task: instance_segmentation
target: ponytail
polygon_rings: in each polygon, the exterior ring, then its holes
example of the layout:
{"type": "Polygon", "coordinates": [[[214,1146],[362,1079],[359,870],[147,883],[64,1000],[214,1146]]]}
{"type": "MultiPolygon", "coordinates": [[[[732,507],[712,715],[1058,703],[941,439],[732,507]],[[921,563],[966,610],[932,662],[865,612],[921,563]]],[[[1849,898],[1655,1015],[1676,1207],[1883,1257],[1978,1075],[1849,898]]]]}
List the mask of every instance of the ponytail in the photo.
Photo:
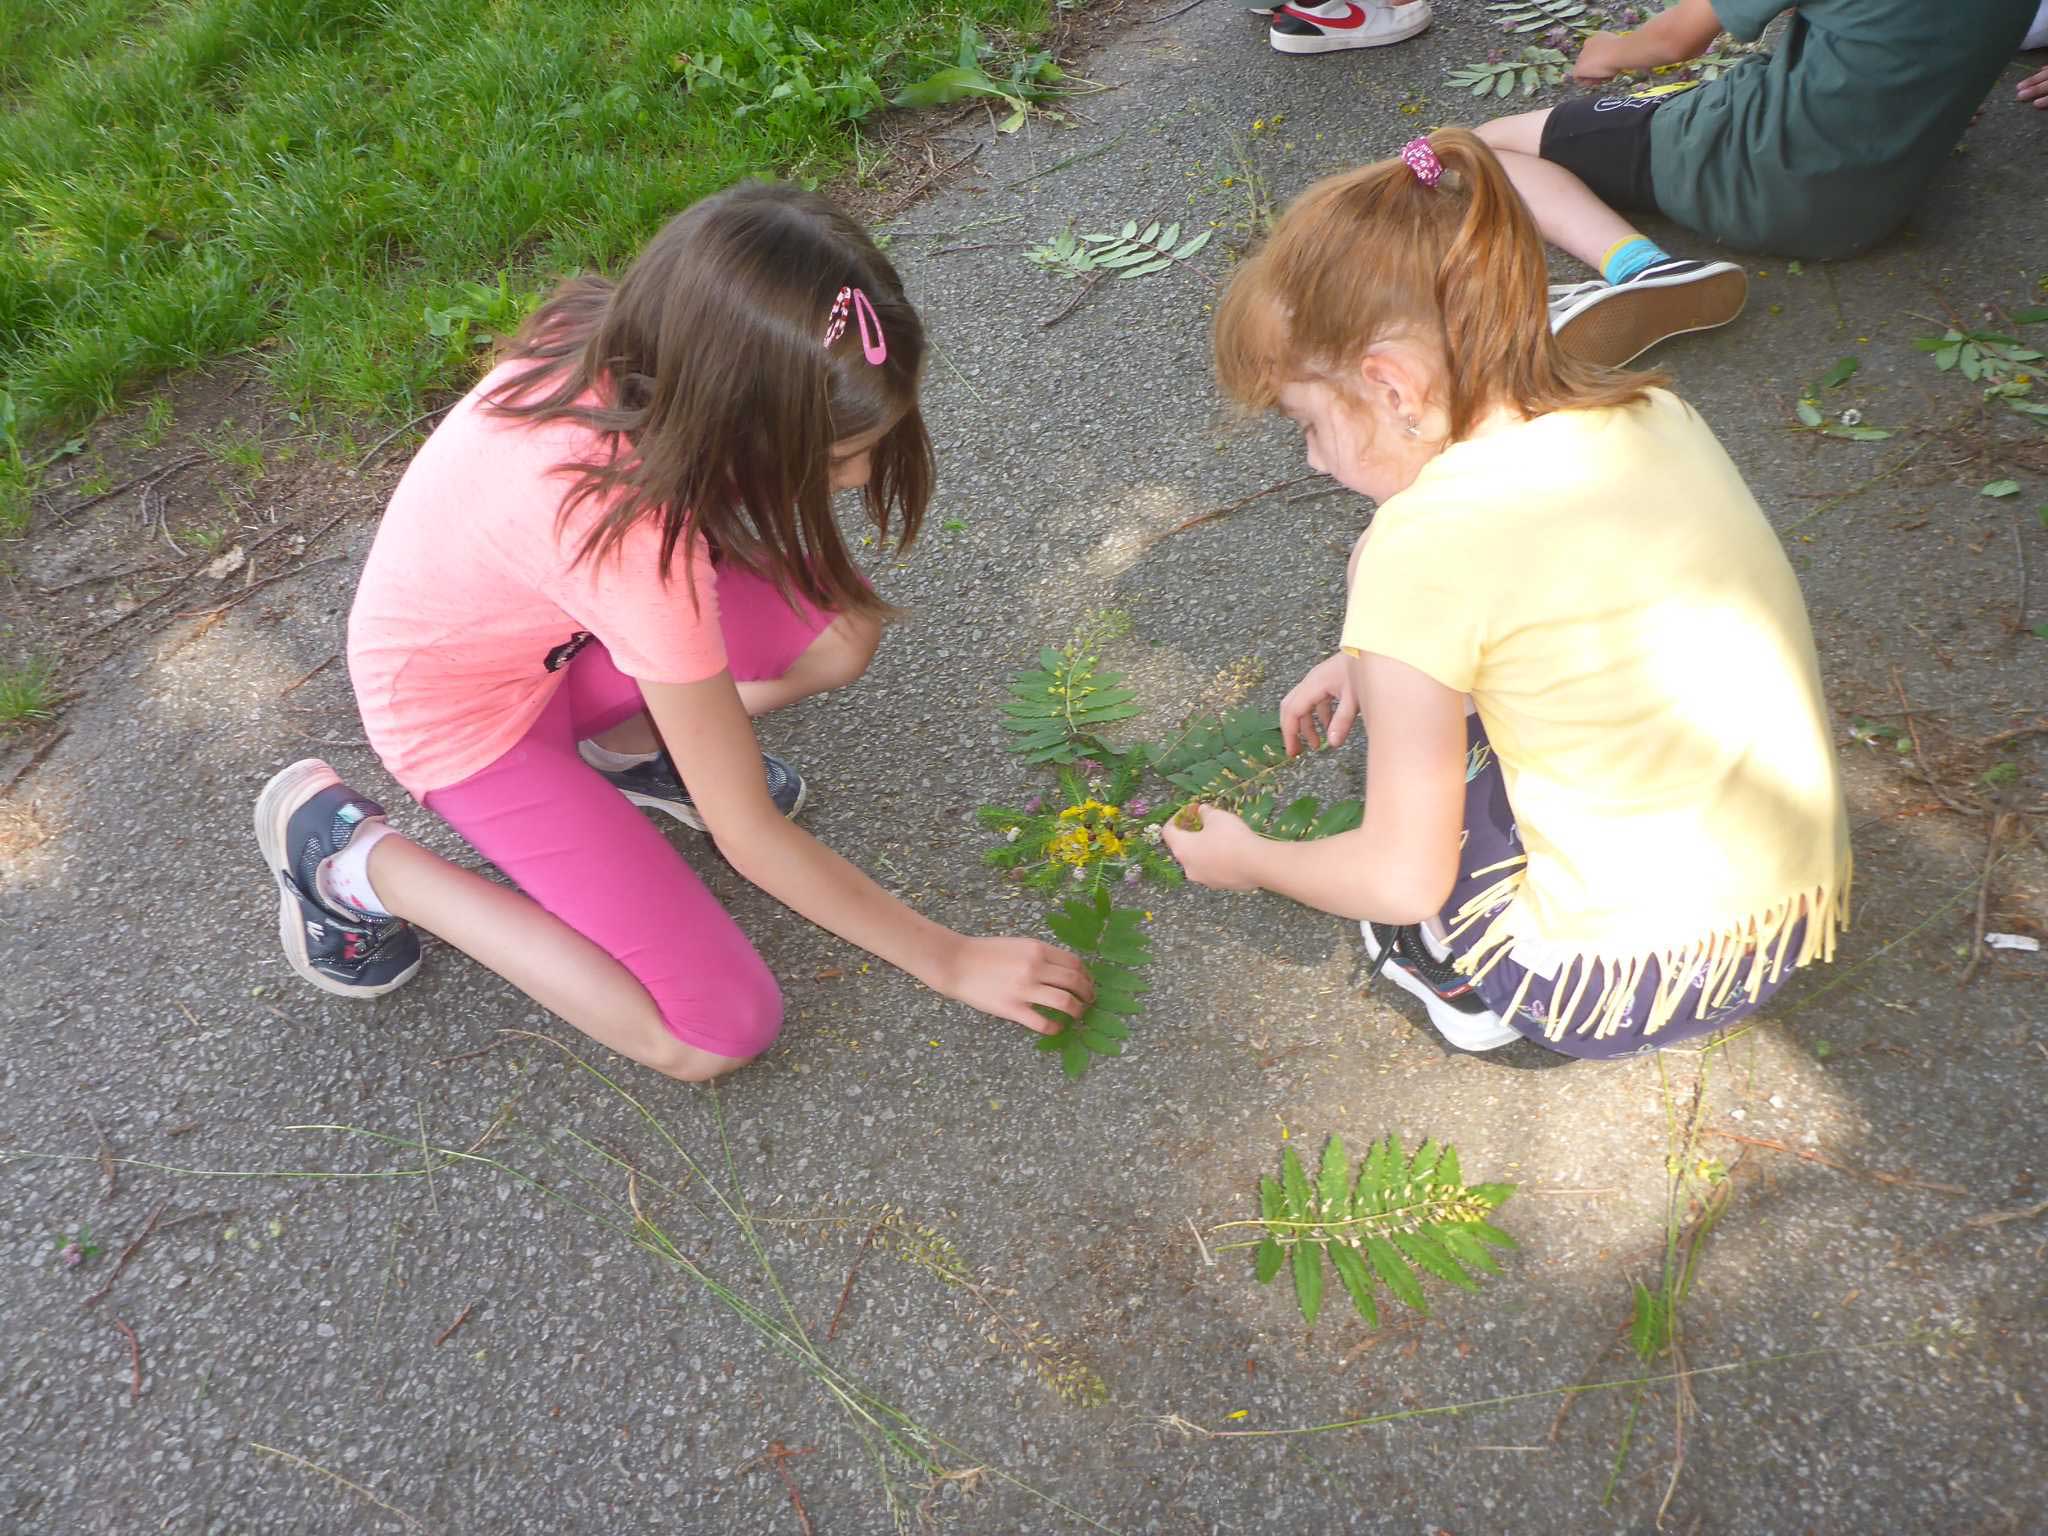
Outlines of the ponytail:
{"type": "Polygon", "coordinates": [[[1549,329],[1546,249],[1531,214],[1491,149],[1469,129],[1450,126],[1419,141],[1443,172],[1425,177],[1407,153],[1312,184],[1288,209],[1265,245],[1240,269],[1218,310],[1214,343],[1219,381],[1225,392],[1252,410],[1272,409],[1284,384],[1313,377],[1350,389],[1356,363],[1372,346],[1398,337],[1438,353],[1450,440],[1462,438],[1486,413],[1504,406],[1531,417],[1554,410],[1633,404],[1663,378],[1599,367],[1564,353],[1549,329]]]}

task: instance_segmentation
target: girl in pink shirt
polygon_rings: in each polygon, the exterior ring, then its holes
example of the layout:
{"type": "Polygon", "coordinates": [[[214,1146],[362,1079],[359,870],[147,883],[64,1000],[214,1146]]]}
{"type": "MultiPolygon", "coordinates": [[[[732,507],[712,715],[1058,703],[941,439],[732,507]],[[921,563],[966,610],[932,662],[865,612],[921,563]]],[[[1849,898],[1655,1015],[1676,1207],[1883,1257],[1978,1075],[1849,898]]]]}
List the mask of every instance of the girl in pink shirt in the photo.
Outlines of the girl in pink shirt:
{"type": "Polygon", "coordinates": [[[381,808],[310,758],[273,776],[255,806],[256,835],[280,889],[280,939],[295,971],[326,991],[365,998],[393,990],[418,970],[420,926],[469,954],[592,1037],[671,1077],[702,1081],[745,1063],[775,1039],[782,1017],[777,983],[733,921],[638,806],[653,807],[710,834],[734,869],[799,913],[951,997],[1042,1032],[1035,1004],[1075,1015],[1093,991],[1077,957],[1036,940],[963,937],[918,915],[792,823],[805,789],[793,767],[758,750],[750,718],[859,678],[874,655],[887,609],[857,571],[832,516],[832,493],[859,488],[882,543],[910,544],[929,503],[933,460],[917,401],[925,335],[893,268],[855,223],[811,193],[750,183],[696,204],[655,237],[620,280],[572,280],[540,308],[497,367],[447,417],[408,467],[379,529],[351,612],[348,659],[368,738],[395,779],[513,880],[513,891],[392,831],[381,808]]]}

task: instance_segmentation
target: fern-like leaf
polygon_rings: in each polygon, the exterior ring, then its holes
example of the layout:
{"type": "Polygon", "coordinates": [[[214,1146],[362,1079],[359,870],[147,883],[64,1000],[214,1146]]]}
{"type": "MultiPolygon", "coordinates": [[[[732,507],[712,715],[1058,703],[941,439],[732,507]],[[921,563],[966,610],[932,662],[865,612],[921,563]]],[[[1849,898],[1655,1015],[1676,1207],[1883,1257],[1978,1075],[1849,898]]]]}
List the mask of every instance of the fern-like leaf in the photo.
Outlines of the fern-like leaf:
{"type": "Polygon", "coordinates": [[[1293,1248],[1292,1263],[1297,1299],[1307,1325],[1313,1328],[1319,1314],[1324,1286],[1321,1246],[1311,1243],[1298,1243],[1293,1248]]]}
{"type": "Polygon", "coordinates": [[[1513,1191],[1508,1185],[1464,1186],[1456,1149],[1427,1138],[1409,1155],[1394,1135],[1377,1140],[1353,1172],[1342,1138],[1333,1135],[1325,1145],[1313,1180],[1294,1146],[1283,1147],[1279,1180],[1264,1176],[1260,1185],[1260,1217],[1261,1239],[1231,1246],[1255,1248],[1254,1273],[1265,1284],[1290,1267],[1303,1317],[1313,1327],[1324,1298],[1323,1256],[1369,1328],[1379,1326],[1376,1286],[1405,1306],[1428,1313],[1425,1275],[1468,1290],[1479,1290],[1479,1275],[1501,1271],[1488,1246],[1512,1246],[1512,1239],[1485,1220],[1513,1191]]]}
{"type": "Polygon", "coordinates": [[[1562,26],[1577,32],[1590,31],[1593,18],[1588,15],[1590,7],[1584,0],[1499,0],[1485,8],[1503,30],[1518,34],[1541,32],[1562,26]]]}
{"type": "Polygon", "coordinates": [[[1041,1005],[1036,1011],[1061,1027],[1056,1033],[1036,1037],[1037,1050],[1058,1054],[1067,1077],[1082,1077],[1097,1058],[1121,1055],[1130,1030],[1125,1020],[1143,1012],[1142,996],[1150,987],[1140,972],[1149,962],[1150,938],[1141,930],[1142,913],[1114,907],[1107,891],[1098,887],[1089,898],[1070,898],[1046,918],[1052,934],[1080,955],[1096,987],[1096,996],[1078,1018],[1041,1005]]]}
{"type": "Polygon", "coordinates": [[[1519,87],[1524,96],[1533,95],[1540,86],[1560,84],[1566,77],[1568,65],[1564,54],[1554,48],[1532,46],[1524,49],[1520,58],[1465,66],[1451,71],[1447,77],[1447,84],[1468,89],[1475,96],[1508,97],[1519,87]]]}
{"type": "Polygon", "coordinates": [[[1116,233],[1084,234],[1082,238],[1093,267],[1117,272],[1120,278],[1134,278],[1162,271],[1197,254],[1209,241],[1214,231],[1203,230],[1182,243],[1180,223],[1163,226],[1154,220],[1141,233],[1136,221],[1129,221],[1116,233]]]}
{"type": "Polygon", "coordinates": [[[1122,674],[1101,669],[1095,647],[1121,630],[1122,615],[1101,615],[1064,649],[1042,648],[1037,668],[1016,673],[1010,680],[1003,708],[1005,727],[1015,735],[1008,747],[1033,762],[1071,763],[1093,751],[1103,750],[1095,737],[1099,730],[1142,713],[1122,674]]]}

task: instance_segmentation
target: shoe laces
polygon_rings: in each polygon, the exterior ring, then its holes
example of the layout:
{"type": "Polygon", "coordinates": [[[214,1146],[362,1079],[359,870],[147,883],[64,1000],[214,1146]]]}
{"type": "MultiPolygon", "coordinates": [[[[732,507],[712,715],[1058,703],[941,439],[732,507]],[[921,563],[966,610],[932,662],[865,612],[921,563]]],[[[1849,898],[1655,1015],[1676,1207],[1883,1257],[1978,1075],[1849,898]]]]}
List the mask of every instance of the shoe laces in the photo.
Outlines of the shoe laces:
{"type": "Polygon", "coordinates": [[[1597,279],[1569,284],[1552,284],[1548,286],[1548,306],[1552,313],[1594,292],[1611,286],[1603,280],[1597,279]]]}

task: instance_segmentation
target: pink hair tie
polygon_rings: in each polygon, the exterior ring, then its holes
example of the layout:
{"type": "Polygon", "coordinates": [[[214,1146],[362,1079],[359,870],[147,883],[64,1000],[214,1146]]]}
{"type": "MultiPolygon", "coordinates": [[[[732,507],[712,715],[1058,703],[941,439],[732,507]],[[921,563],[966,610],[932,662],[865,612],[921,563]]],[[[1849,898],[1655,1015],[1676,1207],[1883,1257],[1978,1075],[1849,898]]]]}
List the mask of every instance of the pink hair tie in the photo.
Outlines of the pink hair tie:
{"type": "Polygon", "coordinates": [[[1408,142],[1400,151],[1400,158],[1414,174],[1417,180],[1427,187],[1435,187],[1443,174],[1443,166],[1426,137],[1418,137],[1408,142]]]}
{"type": "Polygon", "coordinates": [[[856,287],[841,287],[835,296],[828,318],[823,344],[828,349],[836,343],[844,333],[850,312],[857,324],[864,358],[871,365],[879,365],[887,360],[886,342],[879,318],[864,291],[856,287]]]}

